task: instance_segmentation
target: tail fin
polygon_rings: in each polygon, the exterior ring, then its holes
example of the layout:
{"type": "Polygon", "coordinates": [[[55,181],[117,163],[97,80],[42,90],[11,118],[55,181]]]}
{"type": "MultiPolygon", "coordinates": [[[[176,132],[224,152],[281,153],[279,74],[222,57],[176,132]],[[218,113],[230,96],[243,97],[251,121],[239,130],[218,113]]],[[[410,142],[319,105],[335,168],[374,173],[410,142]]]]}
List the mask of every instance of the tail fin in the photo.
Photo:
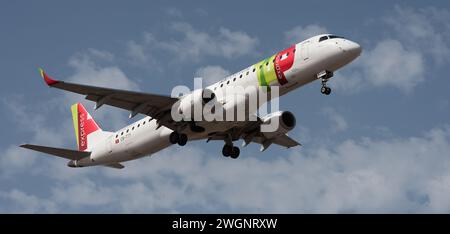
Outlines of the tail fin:
{"type": "Polygon", "coordinates": [[[78,151],[86,151],[88,148],[88,135],[98,131],[102,131],[100,127],[86,110],[81,103],[74,103],[71,107],[74,128],[78,147],[78,151]]]}

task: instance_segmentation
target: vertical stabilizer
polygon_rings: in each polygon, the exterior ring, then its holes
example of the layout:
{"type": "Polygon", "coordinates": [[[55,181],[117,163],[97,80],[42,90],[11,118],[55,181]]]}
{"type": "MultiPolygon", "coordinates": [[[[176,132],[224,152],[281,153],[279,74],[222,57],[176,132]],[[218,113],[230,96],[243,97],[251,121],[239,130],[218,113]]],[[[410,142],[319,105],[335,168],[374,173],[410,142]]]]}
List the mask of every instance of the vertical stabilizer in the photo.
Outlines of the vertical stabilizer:
{"type": "Polygon", "coordinates": [[[95,121],[87,111],[81,103],[76,103],[71,106],[72,115],[75,134],[78,147],[78,150],[82,151],[86,151],[88,148],[88,135],[98,131],[102,131],[101,129],[95,121]]]}

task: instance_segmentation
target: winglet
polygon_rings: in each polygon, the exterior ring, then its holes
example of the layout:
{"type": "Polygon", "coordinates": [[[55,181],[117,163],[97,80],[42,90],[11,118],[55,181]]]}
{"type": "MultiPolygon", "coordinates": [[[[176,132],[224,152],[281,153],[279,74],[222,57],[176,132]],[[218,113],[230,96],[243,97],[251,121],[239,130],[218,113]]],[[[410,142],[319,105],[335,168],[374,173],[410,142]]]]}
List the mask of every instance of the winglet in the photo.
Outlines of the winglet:
{"type": "Polygon", "coordinates": [[[43,70],[44,69],[38,68],[39,71],[42,78],[43,78],[47,85],[51,86],[59,82],[59,81],[53,79],[46,74],[43,70]]]}

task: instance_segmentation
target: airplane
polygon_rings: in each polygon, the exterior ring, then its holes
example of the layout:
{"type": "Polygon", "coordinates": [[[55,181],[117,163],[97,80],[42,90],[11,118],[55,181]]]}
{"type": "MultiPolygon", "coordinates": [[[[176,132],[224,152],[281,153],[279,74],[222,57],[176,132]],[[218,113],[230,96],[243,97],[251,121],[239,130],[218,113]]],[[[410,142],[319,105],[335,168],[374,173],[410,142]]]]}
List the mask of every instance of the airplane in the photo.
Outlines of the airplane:
{"type": "MultiPolygon", "coordinates": [[[[277,87],[280,96],[316,80],[322,81],[321,93],[328,96],[332,89],[326,85],[328,80],[333,77],[334,72],[356,59],[363,52],[360,45],[348,39],[331,34],[321,34],[300,42],[203,89],[198,89],[178,97],[173,97],[155,94],[91,86],[66,82],[53,79],[40,68],[40,75],[49,87],[84,95],[85,99],[95,102],[95,111],[103,105],[112,106],[130,111],[130,119],[139,113],[147,116],[115,132],[103,131],[81,103],[75,103],[71,108],[75,133],[78,149],[75,150],[28,144],[21,145],[21,147],[64,158],[70,160],[67,165],[73,167],[103,166],[120,169],[124,168],[124,162],[155,154],[156,152],[175,144],[183,146],[189,141],[198,140],[217,140],[224,141],[222,152],[223,156],[235,159],[239,157],[240,151],[239,147],[234,146],[234,142],[243,139],[243,147],[253,142],[261,145],[261,151],[266,150],[270,145],[275,144],[288,148],[302,145],[286,134],[295,127],[296,121],[295,116],[290,111],[278,111],[252,120],[236,121],[213,121],[181,119],[174,120],[172,109],[182,115],[195,104],[203,106],[213,103],[223,104],[222,108],[233,108],[247,101],[248,96],[239,102],[228,102],[229,96],[220,92],[227,88],[244,87],[267,88],[266,92],[271,93],[270,88],[277,87]],[[261,131],[262,125],[272,121],[279,121],[279,126],[272,132],[261,131]]],[[[245,110],[253,113],[264,103],[257,103],[256,108],[245,110]]]]}

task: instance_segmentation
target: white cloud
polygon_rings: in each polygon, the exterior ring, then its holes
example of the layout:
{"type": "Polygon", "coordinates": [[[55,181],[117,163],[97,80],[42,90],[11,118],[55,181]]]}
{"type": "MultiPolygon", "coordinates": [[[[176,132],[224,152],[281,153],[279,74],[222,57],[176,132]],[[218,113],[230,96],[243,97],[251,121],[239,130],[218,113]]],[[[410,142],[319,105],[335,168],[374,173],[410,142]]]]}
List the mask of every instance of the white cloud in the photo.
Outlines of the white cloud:
{"type": "Polygon", "coordinates": [[[100,59],[103,60],[110,62],[112,62],[115,58],[115,56],[111,53],[107,51],[95,49],[93,48],[89,48],[86,53],[90,56],[94,58],[100,59]]]}
{"type": "Polygon", "coordinates": [[[312,25],[302,26],[297,26],[285,32],[284,31],[285,39],[286,43],[290,44],[297,43],[309,38],[320,34],[327,33],[328,31],[325,27],[315,24],[310,24],[312,25]]]}
{"type": "Polygon", "coordinates": [[[348,124],[344,117],[337,112],[334,108],[329,107],[325,107],[322,111],[325,116],[330,120],[332,125],[330,129],[331,129],[336,133],[341,132],[347,130],[348,126],[348,124]]]}
{"type": "Polygon", "coordinates": [[[393,28],[394,32],[402,42],[412,48],[415,48],[419,50],[423,53],[430,56],[436,63],[443,64],[450,61],[450,11],[444,8],[440,9],[433,7],[422,8],[417,10],[409,7],[396,6],[392,15],[389,16],[383,19],[387,24],[393,28]]]}
{"type": "Polygon", "coordinates": [[[127,42],[126,47],[126,52],[129,57],[133,59],[133,61],[132,62],[136,64],[145,63],[147,62],[149,58],[148,57],[146,54],[144,46],[135,42],[136,41],[130,40],[132,41],[127,42]]]}
{"type": "Polygon", "coordinates": [[[423,54],[418,51],[406,49],[400,41],[391,39],[386,39],[377,43],[373,49],[365,50],[360,58],[359,58],[350,66],[343,71],[339,71],[333,79],[331,84],[339,90],[344,90],[345,93],[352,94],[371,87],[392,87],[397,88],[406,93],[412,92],[416,86],[425,81],[425,70],[426,66],[423,54]]]}
{"type": "Polygon", "coordinates": [[[18,147],[18,145],[12,145],[5,149],[3,153],[0,158],[0,168],[1,172],[0,173],[1,177],[8,177],[12,175],[19,170],[27,169],[28,168],[35,163],[35,161],[37,158],[35,154],[30,151],[27,151],[18,147]]]}
{"type": "Polygon", "coordinates": [[[8,205],[2,209],[2,214],[3,212],[10,213],[33,213],[40,212],[51,213],[55,213],[57,210],[56,204],[49,200],[39,198],[33,195],[29,195],[23,192],[16,189],[6,192],[0,190],[0,199],[4,199],[9,201],[8,205]]]}
{"type": "Polygon", "coordinates": [[[183,16],[182,12],[177,8],[173,7],[168,7],[170,8],[165,9],[165,13],[169,16],[176,18],[182,18],[183,16]]]}
{"type": "Polygon", "coordinates": [[[399,41],[393,40],[385,40],[376,45],[376,47],[372,50],[367,52],[367,53],[363,59],[363,63],[364,75],[370,83],[376,86],[393,86],[405,91],[411,91],[415,86],[424,81],[424,62],[420,53],[406,50],[399,41]]]}
{"type": "MultiPolygon", "coordinates": [[[[62,164],[63,160],[39,160],[39,167],[33,173],[48,178],[48,183],[42,185],[48,194],[39,196],[15,189],[0,188],[0,201],[10,206],[1,208],[1,212],[98,212],[150,212],[154,211],[171,212],[329,212],[438,212],[445,213],[450,211],[449,187],[450,181],[450,165],[448,155],[450,148],[450,126],[430,130],[422,136],[401,138],[389,136],[381,140],[362,137],[315,147],[290,148],[291,156],[276,155],[269,159],[243,151],[238,161],[220,157],[220,149],[213,153],[194,146],[174,147],[164,150],[151,157],[127,163],[123,171],[99,168],[71,169],[62,164]]],[[[361,60],[351,78],[371,86],[389,86],[409,91],[423,80],[423,54],[395,39],[385,39],[364,53],[368,57],[361,60]],[[402,81],[414,81],[411,85],[389,80],[384,75],[396,79],[398,74],[409,76],[398,78],[402,81]],[[372,67],[374,63],[379,63],[379,70],[372,67]],[[402,72],[398,67],[412,69],[402,72]],[[406,57],[409,61],[400,61],[406,57]]],[[[48,119],[49,114],[61,116],[65,113],[70,116],[68,105],[47,105],[61,102],[58,95],[54,100],[49,100],[41,106],[22,103],[10,106],[12,116],[17,119],[19,128],[30,129],[30,140],[34,143],[40,141],[58,145],[73,139],[70,119],[55,123],[55,119],[48,119]]],[[[242,52],[231,46],[246,40],[246,34],[219,28],[217,35],[201,32],[183,24],[177,32],[181,33],[182,39],[160,44],[156,41],[155,48],[177,55],[199,59],[203,56],[242,56],[242,52]],[[209,39],[228,42],[219,45],[209,39]],[[222,53],[210,52],[211,48],[222,53]]],[[[139,85],[132,81],[116,66],[99,66],[96,59],[112,61],[115,56],[91,51],[86,54],[72,57],[70,64],[76,72],[66,80],[105,86],[137,90],[139,85]]],[[[28,171],[36,166],[36,153],[22,153],[13,146],[9,146],[0,159],[1,168],[17,168],[16,173],[28,171]]],[[[140,49],[148,62],[149,48],[154,37],[149,33],[140,49]]],[[[96,119],[105,120],[118,115],[112,114],[102,108],[93,114],[96,119]]],[[[341,115],[334,119],[337,131],[348,129],[348,124],[341,115]]],[[[223,68],[212,66],[198,70],[202,74],[226,72],[223,68]]],[[[62,96],[69,102],[81,100],[82,96],[70,97],[62,96]]],[[[332,108],[324,111],[332,118],[337,111],[332,108]]],[[[119,118],[114,125],[123,125],[127,120],[119,118]]]]}
{"type": "Polygon", "coordinates": [[[448,194],[450,194],[450,175],[446,175],[444,176],[438,177],[432,180],[427,184],[427,188],[426,189],[431,192],[427,194],[430,201],[433,201],[429,203],[430,209],[444,213],[448,213],[450,210],[449,211],[450,203],[450,199],[448,198],[448,194]]]}
{"type": "Polygon", "coordinates": [[[250,36],[246,33],[241,31],[232,31],[226,28],[221,27],[219,30],[219,38],[218,36],[219,42],[215,46],[219,48],[219,53],[221,53],[227,58],[231,58],[244,55],[251,54],[255,54],[255,48],[258,43],[258,39],[250,36]]]}
{"type": "MultiPolygon", "coordinates": [[[[47,199],[38,198],[46,202],[53,201],[57,209],[69,212],[95,207],[92,211],[99,210],[103,212],[190,212],[194,211],[215,212],[273,212],[356,213],[379,212],[386,213],[417,212],[445,213],[450,211],[449,185],[450,169],[448,154],[450,147],[450,126],[430,130],[420,137],[398,138],[394,137],[378,140],[369,138],[349,139],[336,144],[324,145],[312,148],[307,147],[292,149],[289,156],[277,156],[267,160],[244,154],[237,160],[230,160],[220,156],[219,150],[215,155],[192,146],[165,149],[151,157],[128,163],[126,170],[97,170],[94,174],[77,176],[77,181],[69,180],[54,187],[47,199]]],[[[36,212],[49,212],[41,207],[36,212]]],[[[2,199],[12,200],[11,196],[2,199]]],[[[92,168],[80,170],[96,170],[92,168]]]]}
{"type": "Polygon", "coordinates": [[[329,86],[331,86],[333,90],[336,89],[338,93],[347,94],[355,94],[368,87],[368,82],[366,82],[367,77],[363,75],[364,70],[362,69],[362,65],[360,61],[363,58],[360,58],[355,61],[354,60],[353,69],[346,69],[342,71],[337,71],[334,76],[329,82],[329,86]]]}
{"type": "Polygon", "coordinates": [[[131,40],[128,44],[128,55],[136,61],[144,62],[148,60],[151,54],[157,51],[162,54],[169,53],[177,60],[184,60],[197,61],[209,56],[220,57],[224,57],[229,59],[250,54],[255,54],[255,48],[260,41],[255,37],[253,37],[242,31],[235,31],[222,27],[218,29],[218,32],[210,33],[198,30],[188,23],[177,22],[172,24],[169,28],[170,32],[174,33],[179,38],[173,39],[159,40],[154,34],[148,33],[144,33],[144,39],[140,44],[131,40]]]}
{"type": "Polygon", "coordinates": [[[134,90],[138,90],[139,86],[135,82],[131,80],[123,73],[121,69],[115,66],[98,66],[95,60],[95,58],[88,53],[78,53],[78,54],[69,59],[69,65],[75,69],[75,74],[69,77],[68,81],[104,87],[123,89],[134,90]]]}
{"type": "Polygon", "coordinates": [[[203,78],[204,85],[207,85],[212,84],[224,78],[230,74],[231,73],[227,70],[226,70],[220,66],[206,66],[198,69],[195,73],[197,77],[199,77],[203,78]]]}
{"type": "Polygon", "coordinates": [[[385,38],[378,42],[373,42],[373,47],[365,48],[361,57],[350,66],[339,72],[339,79],[333,79],[337,89],[344,90],[348,93],[353,93],[373,87],[394,87],[399,89],[406,93],[412,92],[414,88],[426,80],[425,71],[433,68],[433,65],[443,65],[450,60],[450,40],[446,39],[450,37],[450,11],[446,9],[438,9],[434,7],[430,7],[418,9],[396,6],[392,12],[380,21],[385,28],[389,37],[385,38]]]}
{"type": "Polygon", "coordinates": [[[73,208],[84,206],[92,206],[107,205],[113,202],[114,193],[110,188],[106,187],[98,186],[92,181],[86,178],[81,177],[77,177],[77,183],[71,183],[70,186],[66,187],[57,186],[52,189],[52,193],[51,200],[57,203],[64,204],[73,208]]]}
{"type": "Polygon", "coordinates": [[[60,126],[67,126],[71,127],[71,119],[58,121],[55,125],[55,111],[59,108],[53,104],[53,100],[46,101],[42,101],[36,104],[31,105],[20,98],[9,98],[3,100],[3,106],[6,110],[14,123],[16,123],[15,128],[18,132],[26,132],[28,135],[27,139],[22,139],[22,141],[5,147],[5,151],[0,158],[0,177],[8,177],[24,170],[28,170],[34,166],[39,157],[43,157],[31,151],[19,147],[20,144],[27,143],[50,145],[57,147],[61,146],[75,138],[73,137],[69,138],[69,133],[72,128],[65,128],[60,126]]]}
{"type": "MultiPolygon", "coordinates": [[[[69,65],[75,69],[75,73],[71,76],[67,78],[67,81],[95,86],[110,88],[122,89],[136,91],[140,90],[139,85],[134,81],[128,78],[121,69],[116,66],[101,66],[97,65],[96,58],[89,53],[79,53],[69,59],[69,65]]],[[[65,98],[63,101],[59,100],[59,104],[61,108],[67,111],[69,110],[71,104],[78,102],[82,102],[100,125],[104,127],[103,123],[106,123],[108,127],[113,128],[109,130],[116,130],[124,126],[128,121],[126,117],[126,111],[105,106],[94,112],[93,109],[89,110],[89,108],[94,106],[93,102],[84,100],[83,96],[76,94],[66,92],[63,94],[65,98]]]]}
{"type": "MultiPolygon", "coordinates": [[[[74,148],[76,144],[70,115],[70,105],[76,102],[82,102],[100,125],[106,130],[116,130],[124,126],[129,122],[126,111],[104,107],[94,112],[90,107],[94,106],[93,102],[86,101],[83,96],[66,92],[62,93],[54,90],[55,94],[54,98],[31,103],[23,100],[19,97],[11,97],[3,100],[3,105],[8,111],[12,121],[17,124],[17,130],[28,133],[28,137],[17,144],[10,145],[5,147],[5,151],[0,159],[1,177],[9,176],[32,168],[34,172],[46,167],[45,165],[35,166],[37,162],[41,163],[44,159],[38,160],[39,158],[52,157],[17,147],[23,143],[40,144],[55,147],[67,147],[74,148]]],[[[138,85],[134,82],[126,77],[124,73],[117,67],[113,66],[101,67],[97,65],[96,61],[100,60],[105,61],[110,61],[115,57],[108,52],[90,49],[86,52],[82,53],[78,53],[70,59],[69,64],[75,69],[75,73],[71,77],[61,79],[67,81],[97,86],[133,90],[139,90],[138,85]]],[[[65,167],[65,162],[60,159],[53,158],[55,162],[65,167]]],[[[57,171],[57,168],[52,167],[48,169],[57,171]]]]}

